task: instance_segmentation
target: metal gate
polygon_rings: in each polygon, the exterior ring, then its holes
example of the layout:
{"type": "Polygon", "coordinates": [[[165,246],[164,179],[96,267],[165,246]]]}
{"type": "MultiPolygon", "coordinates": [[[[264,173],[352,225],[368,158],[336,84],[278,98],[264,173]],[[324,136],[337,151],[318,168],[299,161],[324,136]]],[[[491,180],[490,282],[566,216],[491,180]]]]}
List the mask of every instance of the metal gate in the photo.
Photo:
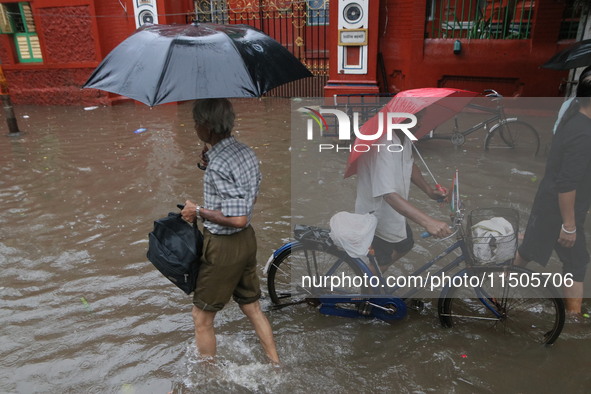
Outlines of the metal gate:
{"type": "Polygon", "coordinates": [[[265,96],[294,97],[319,97],[324,96],[323,90],[328,78],[328,59],[327,36],[329,20],[329,0],[195,0],[195,12],[190,21],[221,23],[219,24],[248,24],[261,30],[279,42],[295,55],[311,72],[314,76],[280,86],[268,92],[265,96]]]}

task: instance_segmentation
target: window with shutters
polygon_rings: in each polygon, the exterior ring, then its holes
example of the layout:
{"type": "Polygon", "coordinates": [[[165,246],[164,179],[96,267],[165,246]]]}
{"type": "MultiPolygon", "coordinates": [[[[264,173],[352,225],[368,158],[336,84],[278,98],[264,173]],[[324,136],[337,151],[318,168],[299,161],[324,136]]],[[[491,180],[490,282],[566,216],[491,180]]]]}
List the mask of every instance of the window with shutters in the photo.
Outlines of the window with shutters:
{"type": "Polygon", "coordinates": [[[38,36],[36,30],[30,4],[27,2],[20,2],[16,3],[6,3],[0,4],[0,33],[13,35],[18,58],[21,63],[42,62],[43,60],[38,36]]]}

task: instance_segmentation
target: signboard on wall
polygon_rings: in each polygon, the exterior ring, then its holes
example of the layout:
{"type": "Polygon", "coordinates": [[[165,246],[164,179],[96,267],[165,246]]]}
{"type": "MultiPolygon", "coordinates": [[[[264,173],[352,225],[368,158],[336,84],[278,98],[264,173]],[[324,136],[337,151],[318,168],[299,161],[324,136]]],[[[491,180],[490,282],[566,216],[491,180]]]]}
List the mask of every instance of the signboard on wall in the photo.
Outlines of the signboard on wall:
{"type": "Polygon", "coordinates": [[[339,29],[339,46],[345,46],[349,45],[354,46],[368,45],[367,33],[368,29],[339,29]]]}
{"type": "Polygon", "coordinates": [[[136,29],[146,24],[158,24],[158,20],[157,7],[156,0],[133,0],[136,29]]]}

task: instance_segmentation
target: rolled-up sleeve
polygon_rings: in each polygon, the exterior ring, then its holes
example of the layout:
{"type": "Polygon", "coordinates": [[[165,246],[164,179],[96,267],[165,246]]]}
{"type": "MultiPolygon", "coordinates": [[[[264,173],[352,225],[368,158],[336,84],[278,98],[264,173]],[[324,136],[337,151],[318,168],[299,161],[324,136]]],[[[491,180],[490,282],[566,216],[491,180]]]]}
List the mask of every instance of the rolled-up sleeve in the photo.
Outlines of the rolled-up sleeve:
{"type": "Polygon", "coordinates": [[[579,183],[583,178],[591,162],[591,135],[582,133],[574,136],[564,142],[564,153],[563,158],[556,182],[556,190],[560,193],[564,193],[576,190],[579,183]]]}

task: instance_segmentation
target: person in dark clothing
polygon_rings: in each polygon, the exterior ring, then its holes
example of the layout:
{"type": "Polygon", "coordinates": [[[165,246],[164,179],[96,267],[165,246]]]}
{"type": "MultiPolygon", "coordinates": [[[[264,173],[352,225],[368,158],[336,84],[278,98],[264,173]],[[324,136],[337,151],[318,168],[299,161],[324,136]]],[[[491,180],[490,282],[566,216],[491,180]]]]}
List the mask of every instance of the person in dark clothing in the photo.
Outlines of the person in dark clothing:
{"type": "MultiPolygon", "coordinates": [[[[572,97],[567,100],[563,102],[562,106],[560,107],[557,118],[555,124],[553,128],[553,134],[555,134],[559,125],[560,124],[562,120],[564,115],[572,102],[575,101],[576,97],[572,97]]],[[[587,76],[591,75],[591,66],[587,66],[581,73],[577,82],[578,85],[578,81],[582,81],[587,76]]]]}
{"type": "Polygon", "coordinates": [[[522,266],[533,260],[545,266],[554,248],[563,266],[563,275],[570,274],[574,282],[572,286],[563,288],[567,313],[576,315],[581,314],[583,291],[583,283],[589,258],[584,231],[584,222],[591,203],[591,138],[591,74],[579,81],[576,100],[571,104],[560,123],[552,142],[546,165],[546,170],[535,197],[523,241],[517,252],[514,264],[522,266]]]}

